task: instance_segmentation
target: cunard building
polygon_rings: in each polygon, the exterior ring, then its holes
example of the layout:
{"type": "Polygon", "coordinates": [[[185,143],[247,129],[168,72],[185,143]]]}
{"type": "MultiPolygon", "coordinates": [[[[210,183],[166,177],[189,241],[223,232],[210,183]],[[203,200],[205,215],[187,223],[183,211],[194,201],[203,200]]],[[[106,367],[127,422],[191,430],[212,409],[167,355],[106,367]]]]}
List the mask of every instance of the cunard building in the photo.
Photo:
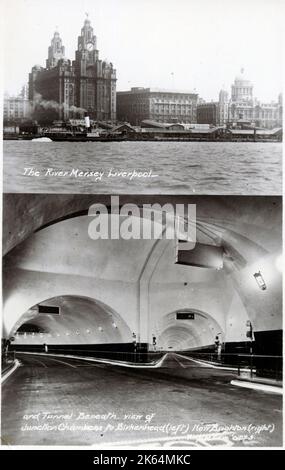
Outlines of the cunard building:
{"type": "Polygon", "coordinates": [[[116,71],[111,63],[99,59],[99,52],[97,48],[97,39],[94,33],[88,16],[78,38],[77,48],[74,61],[65,58],[65,50],[59,33],[55,32],[48,50],[48,55],[45,68],[37,65],[33,67],[29,77],[29,98],[33,102],[35,117],[41,121],[57,119],[66,120],[73,118],[80,118],[87,115],[93,120],[115,121],[116,117],[116,71]]]}

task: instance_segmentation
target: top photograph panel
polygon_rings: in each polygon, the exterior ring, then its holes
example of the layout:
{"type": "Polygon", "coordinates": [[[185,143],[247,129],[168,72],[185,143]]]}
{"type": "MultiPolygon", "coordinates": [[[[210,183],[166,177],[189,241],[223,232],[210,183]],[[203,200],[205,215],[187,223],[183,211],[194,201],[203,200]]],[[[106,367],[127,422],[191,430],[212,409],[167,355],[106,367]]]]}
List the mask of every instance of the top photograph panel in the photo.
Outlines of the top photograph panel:
{"type": "Polygon", "coordinates": [[[249,0],[176,0],[104,0],[71,1],[5,0],[4,5],[5,13],[4,30],[3,165],[3,192],[39,193],[179,194],[282,195],[282,35],[282,0],[249,0]]]}

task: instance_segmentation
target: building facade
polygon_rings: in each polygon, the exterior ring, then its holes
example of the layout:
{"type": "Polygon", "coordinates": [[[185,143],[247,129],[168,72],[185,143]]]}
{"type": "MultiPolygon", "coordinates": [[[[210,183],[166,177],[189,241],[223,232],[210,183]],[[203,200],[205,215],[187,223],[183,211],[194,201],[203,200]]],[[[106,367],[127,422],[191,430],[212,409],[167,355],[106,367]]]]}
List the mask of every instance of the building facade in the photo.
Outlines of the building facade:
{"type": "Polygon", "coordinates": [[[197,109],[198,94],[189,92],[177,92],[173,91],[148,88],[136,88],[132,88],[128,91],[117,92],[117,120],[124,122],[128,122],[133,125],[140,125],[143,120],[150,120],[163,123],[167,122],[192,123],[197,123],[196,111],[197,109]]]}
{"type": "Polygon", "coordinates": [[[269,103],[263,103],[253,96],[253,84],[243,76],[243,68],[240,74],[235,79],[234,83],[231,88],[231,99],[229,102],[229,123],[237,123],[241,121],[250,123],[260,127],[272,129],[272,128],[282,126],[282,95],[280,94],[277,101],[273,101],[269,103]]]}
{"type": "Polygon", "coordinates": [[[235,79],[231,87],[231,98],[224,89],[220,91],[218,102],[203,103],[198,105],[197,110],[197,122],[203,124],[207,123],[218,126],[230,125],[232,126],[246,123],[249,125],[270,129],[282,126],[282,95],[280,94],[277,102],[263,103],[254,97],[253,90],[253,84],[243,76],[243,69],[235,79]]]}
{"type": "Polygon", "coordinates": [[[80,118],[87,115],[93,120],[116,121],[116,71],[111,63],[99,59],[99,52],[97,48],[97,40],[90,22],[87,16],[79,37],[75,54],[75,60],[71,61],[65,58],[64,46],[58,32],[55,33],[48,50],[48,57],[45,68],[38,66],[33,67],[29,77],[29,96],[34,105],[35,114],[41,114],[47,118],[50,114],[50,119],[56,119],[67,120],[71,118],[80,118]]]}
{"type": "Polygon", "coordinates": [[[217,102],[202,103],[198,104],[197,109],[197,123],[202,124],[209,124],[215,126],[221,126],[225,125],[228,121],[228,109],[229,103],[228,94],[225,90],[221,90],[219,94],[219,101],[217,102]]]}
{"type": "Polygon", "coordinates": [[[211,103],[203,103],[198,105],[197,108],[197,123],[202,124],[218,125],[218,103],[214,102],[209,102],[211,103]]]}
{"type": "Polygon", "coordinates": [[[31,114],[32,110],[31,104],[28,98],[27,87],[23,87],[23,88],[20,94],[16,96],[12,96],[6,95],[4,96],[3,107],[3,113],[4,123],[17,123],[31,118],[31,114]]]}

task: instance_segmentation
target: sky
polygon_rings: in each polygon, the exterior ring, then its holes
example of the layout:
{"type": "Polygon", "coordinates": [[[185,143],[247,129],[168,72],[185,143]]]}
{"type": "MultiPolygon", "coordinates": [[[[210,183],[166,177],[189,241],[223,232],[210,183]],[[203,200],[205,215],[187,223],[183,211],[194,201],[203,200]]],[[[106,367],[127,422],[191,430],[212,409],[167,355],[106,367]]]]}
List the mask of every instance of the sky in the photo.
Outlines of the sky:
{"type": "Polygon", "coordinates": [[[67,58],[74,59],[77,42],[87,11],[96,35],[100,58],[111,60],[117,71],[117,90],[124,90],[137,86],[182,90],[195,90],[204,100],[217,100],[220,88],[229,90],[235,76],[244,68],[244,76],[254,83],[254,96],[263,101],[275,100],[282,89],[282,21],[284,17],[284,0],[279,0],[9,0],[2,0],[4,6],[4,90],[15,95],[28,80],[28,73],[34,64],[45,65],[48,47],[57,26],[64,44],[67,58]]]}

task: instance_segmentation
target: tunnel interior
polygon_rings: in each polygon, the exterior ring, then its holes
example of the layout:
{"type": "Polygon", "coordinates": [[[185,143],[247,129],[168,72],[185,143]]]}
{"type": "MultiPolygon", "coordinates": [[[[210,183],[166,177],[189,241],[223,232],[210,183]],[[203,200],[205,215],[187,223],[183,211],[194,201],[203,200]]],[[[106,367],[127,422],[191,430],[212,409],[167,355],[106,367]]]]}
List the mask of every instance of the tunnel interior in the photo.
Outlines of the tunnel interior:
{"type": "Polygon", "coordinates": [[[123,343],[131,342],[132,338],[131,332],[126,324],[119,316],[119,315],[107,306],[93,299],[73,296],[61,296],[48,299],[41,303],[32,307],[20,319],[21,326],[18,329],[16,324],[16,336],[24,336],[30,333],[29,325],[33,338],[29,336],[28,341],[56,344],[58,343],[69,344],[93,343],[97,344],[112,343],[123,343]],[[59,307],[59,314],[50,314],[45,307],[59,307]],[[43,308],[39,314],[39,306],[43,308]]]}
{"type": "MultiPolygon", "coordinates": [[[[282,329],[282,278],[280,270],[281,242],[281,204],[279,199],[234,198],[226,203],[222,198],[199,199],[195,201],[197,210],[196,229],[196,245],[187,253],[179,239],[132,239],[125,236],[133,223],[142,217],[140,212],[134,216],[119,216],[119,228],[123,227],[118,239],[93,239],[90,235],[90,223],[96,219],[87,215],[86,201],[83,210],[52,218],[45,203],[33,209],[42,213],[37,227],[32,226],[29,234],[25,225],[17,244],[14,235],[12,247],[7,236],[7,253],[4,258],[4,304],[3,329],[7,337],[14,336],[14,347],[39,346],[43,344],[66,347],[96,347],[132,350],[136,344],[147,350],[201,351],[214,346],[217,335],[227,352],[247,351],[250,342],[267,344],[267,351],[280,351],[280,333],[282,329]],[[39,307],[58,307],[59,314],[39,313],[39,307]],[[177,319],[177,311],[194,313],[193,319],[177,319]],[[253,331],[252,340],[248,336],[249,323],[253,331]]],[[[166,230],[168,222],[161,221],[161,233],[166,230]]]]}
{"type": "Polygon", "coordinates": [[[165,350],[183,351],[191,349],[192,350],[198,350],[213,345],[213,339],[218,335],[224,335],[221,325],[208,315],[203,312],[192,309],[181,309],[181,310],[170,313],[164,316],[156,327],[156,331],[161,332],[158,333],[157,344],[159,345],[165,350]],[[180,314],[183,318],[178,318],[180,314]]]}

